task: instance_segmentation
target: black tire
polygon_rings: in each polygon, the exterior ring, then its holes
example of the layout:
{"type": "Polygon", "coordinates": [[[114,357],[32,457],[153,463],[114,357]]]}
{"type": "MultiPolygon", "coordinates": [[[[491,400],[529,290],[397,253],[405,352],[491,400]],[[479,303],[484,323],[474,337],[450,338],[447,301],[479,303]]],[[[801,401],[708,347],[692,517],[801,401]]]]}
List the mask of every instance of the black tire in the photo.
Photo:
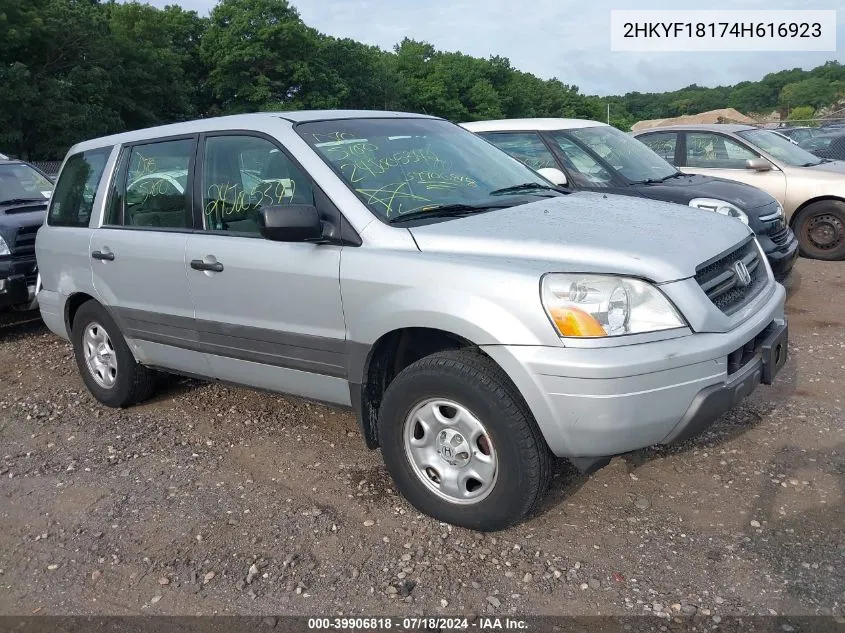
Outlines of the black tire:
{"type": "Polygon", "coordinates": [[[809,205],[800,211],[794,223],[794,231],[799,241],[799,248],[801,255],[808,258],[824,260],[840,260],[845,259],[845,202],[837,200],[823,200],[809,205]]]}
{"type": "Polygon", "coordinates": [[[400,493],[417,509],[439,520],[455,525],[482,531],[500,530],[523,520],[535,511],[550,481],[552,455],[529,409],[514,385],[493,361],[478,351],[457,350],[437,353],[426,357],[405,368],[387,387],[379,413],[378,428],[383,459],[400,493]],[[466,505],[448,501],[430,490],[421,480],[405,451],[404,429],[406,419],[421,402],[439,398],[449,399],[469,410],[484,426],[494,447],[497,463],[497,475],[491,489],[482,500],[466,505]]]}
{"type": "Polygon", "coordinates": [[[84,383],[93,396],[104,405],[116,408],[128,406],[143,401],[151,395],[155,388],[157,376],[156,372],[136,362],[118,327],[106,309],[95,301],[88,301],[79,307],[74,317],[72,328],[72,341],[76,362],[84,383]],[[117,365],[113,385],[105,387],[98,383],[85,358],[83,339],[88,326],[93,324],[99,324],[108,335],[117,365]]]}

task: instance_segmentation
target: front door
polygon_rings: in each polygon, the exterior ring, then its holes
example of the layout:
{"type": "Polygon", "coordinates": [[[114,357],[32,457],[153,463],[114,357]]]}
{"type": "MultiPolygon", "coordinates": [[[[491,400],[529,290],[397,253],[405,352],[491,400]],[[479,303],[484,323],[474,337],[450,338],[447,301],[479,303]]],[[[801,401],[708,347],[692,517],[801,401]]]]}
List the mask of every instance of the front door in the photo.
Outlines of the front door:
{"type": "Polygon", "coordinates": [[[193,226],[191,210],[191,179],[196,148],[196,137],[163,140],[128,146],[123,149],[111,190],[102,226],[94,231],[89,245],[94,286],[102,303],[109,309],[140,360],[145,363],[179,371],[207,375],[208,366],[204,355],[196,349],[194,310],[185,273],[185,252],[187,237],[193,226]]]}
{"type": "Polygon", "coordinates": [[[758,153],[737,140],[719,133],[701,131],[703,132],[685,132],[685,148],[681,170],[688,173],[701,174],[743,182],[766,191],[783,205],[786,192],[786,180],[782,171],[773,164],[771,170],[761,171],[745,168],[747,159],[761,158],[758,153]]]}
{"type": "Polygon", "coordinates": [[[350,404],[345,367],[345,330],[339,280],[341,246],[275,242],[263,239],[259,232],[258,216],[263,205],[316,204],[310,178],[273,142],[263,137],[233,133],[209,135],[201,139],[198,163],[200,168],[196,198],[202,202],[202,229],[188,237],[185,271],[196,308],[198,339],[208,358],[213,376],[221,379],[339,404],[350,404]]]}

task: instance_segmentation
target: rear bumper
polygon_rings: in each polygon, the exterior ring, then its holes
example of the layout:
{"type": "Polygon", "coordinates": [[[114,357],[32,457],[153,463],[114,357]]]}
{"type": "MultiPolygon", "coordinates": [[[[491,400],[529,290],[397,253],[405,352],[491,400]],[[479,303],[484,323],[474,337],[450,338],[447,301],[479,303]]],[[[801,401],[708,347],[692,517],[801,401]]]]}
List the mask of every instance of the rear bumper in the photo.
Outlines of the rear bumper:
{"type": "Polygon", "coordinates": [[[69,339],[69,334],[67,330],[64,317],[66,298],[57,292],[47,290],[40,286],[37,295],[38,305],[42,319],[50,331],[63,338],[69,339]]]}

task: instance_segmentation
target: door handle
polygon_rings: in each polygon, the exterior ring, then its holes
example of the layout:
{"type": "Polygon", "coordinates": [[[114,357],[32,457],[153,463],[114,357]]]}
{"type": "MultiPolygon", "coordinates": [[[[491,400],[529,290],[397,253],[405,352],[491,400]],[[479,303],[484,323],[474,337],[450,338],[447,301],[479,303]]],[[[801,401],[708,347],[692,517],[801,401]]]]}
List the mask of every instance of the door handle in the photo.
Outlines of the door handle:
{"type": "Polygon", "coordinates": [[[112,261],[116,258],[113,252],[104,252],[97,250],[91,253],[91,258],[104,261],[112,261]]]}
{"type": "Polygon", "coordinates": [[[224,268],[223,264],[219,262],[206,262],[202,260],[197,259],[191,261],[190,265],[192,269],[203,271],[222,272],[224,268]]]}

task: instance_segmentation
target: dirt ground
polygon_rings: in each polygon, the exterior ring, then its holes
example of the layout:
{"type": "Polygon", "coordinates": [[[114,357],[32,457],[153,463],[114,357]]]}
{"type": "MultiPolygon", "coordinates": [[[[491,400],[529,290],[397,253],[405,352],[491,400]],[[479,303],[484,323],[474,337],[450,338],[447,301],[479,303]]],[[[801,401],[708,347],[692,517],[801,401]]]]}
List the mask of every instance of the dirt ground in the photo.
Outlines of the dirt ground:
{"type": "Polygon", "coordinates": [[[176,379],[151,402],[122,411],[99,406],[83,387],[68,344],[49,333],[35,314],[0,314],[0,614],[424,614],[682,614],[714,619],[737,614],[845,614],[845,264],[800,260],[789,284],[790,359],[773,387],[762,387],[702,436],[677,447],[645,450],[622,457],[588,478],[561,462],[540,515],[502,533],[483,535],[445,525],[418,514],[396,494],[376,452],[365,449],[352,414],[294,400],[225,386],[176,379]]]}

